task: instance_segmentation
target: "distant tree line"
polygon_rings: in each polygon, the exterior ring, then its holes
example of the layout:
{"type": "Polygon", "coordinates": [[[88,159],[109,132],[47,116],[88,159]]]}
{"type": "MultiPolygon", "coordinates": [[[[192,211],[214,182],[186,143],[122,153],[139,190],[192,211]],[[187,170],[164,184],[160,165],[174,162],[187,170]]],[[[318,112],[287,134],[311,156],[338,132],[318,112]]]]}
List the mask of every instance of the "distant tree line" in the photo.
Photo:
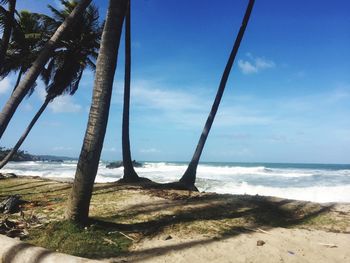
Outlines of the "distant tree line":
{"type": "MultiPolygon", "coordinates": [[[[24,161],[37,161],[41,160],[41,158],[37,156],[29,154],[28,152],[21,150],[19,150],[12,156],[11,161],[17,162],[24,161]]],[[[4,147],[0,147],[0,159],[2,159],[6,157],[11,151],[13,149],[9,149],[4,147]]]]}

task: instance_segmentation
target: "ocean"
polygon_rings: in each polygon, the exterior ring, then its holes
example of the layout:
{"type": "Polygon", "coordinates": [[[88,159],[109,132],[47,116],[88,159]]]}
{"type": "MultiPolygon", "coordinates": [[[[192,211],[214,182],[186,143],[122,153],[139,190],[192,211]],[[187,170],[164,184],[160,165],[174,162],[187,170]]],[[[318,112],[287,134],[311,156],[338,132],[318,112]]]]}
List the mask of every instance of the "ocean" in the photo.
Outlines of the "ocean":
{"type": "MultiPolygon", "coordinates": [[[[297,164],[253,163],[201,163],[198,168],[196,185],[200,191],[233,194],[242,194],[272,196],[300,200],[304,200],[318,202],[350,202],[350,165],[340,164],[297,164]]],[[[65,161],[61,163],[57,162],[11,162],[1,171],[4,173],[14,173],[18,175],[28,175],[52,178],[74,178],[77,161],[65,161]]],[[[146,177],[154,181],[164,183],[179,180],[186,168],[188,164],[179,162],[143,162],[143,168],[135,168],[139,176],[146,177]]],[[[95,182],[112,182],[120,179],[123,173],[123,168],[112,169],[106,168],[107,162],[101,161],[95,182]]]]}

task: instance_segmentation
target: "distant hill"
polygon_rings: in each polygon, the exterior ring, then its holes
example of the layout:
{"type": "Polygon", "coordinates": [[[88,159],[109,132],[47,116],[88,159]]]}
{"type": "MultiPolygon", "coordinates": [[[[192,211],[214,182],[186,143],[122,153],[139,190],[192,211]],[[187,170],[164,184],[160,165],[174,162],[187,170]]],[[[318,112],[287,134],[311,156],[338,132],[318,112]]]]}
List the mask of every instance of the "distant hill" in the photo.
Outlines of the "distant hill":
{"type": "MultiPolygon", "coordinates": [[[[29,153],[25,151],[20,150],[14,155],[10,161],[18,162],[23,161],[49,161],[60,162],[73,160],[77,160],[77,158],[74,158],[62,156],[44,155],[34,155],[29,153]]],[[[2,160],[11,150],[11,149],[0,147],[0,160],[2,160]]]]}

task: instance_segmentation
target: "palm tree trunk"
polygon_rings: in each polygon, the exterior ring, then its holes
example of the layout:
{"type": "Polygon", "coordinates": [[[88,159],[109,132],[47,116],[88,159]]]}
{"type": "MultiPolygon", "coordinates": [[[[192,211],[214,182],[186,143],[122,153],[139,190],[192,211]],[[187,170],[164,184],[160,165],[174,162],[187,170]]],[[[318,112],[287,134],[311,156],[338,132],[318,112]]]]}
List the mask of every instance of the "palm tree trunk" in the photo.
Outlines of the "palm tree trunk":
{"type": "Polygon", "coordinates": [[[43,104],[38,111],[26,129],[23,134],[20,138],[16,144],[3,160],[1,160],[0,165],[0,169],[2,169],[11,159],[16,153],[24,141],[35,124],[47,106],[50,101],[49,99],[46,99],[43,104]]]}
{"type": "Polygon", "coordinates": [[[89,208],[94,182],[98,167],[108,119],[114,76],[116,68],[118,52],[122,30],[126,9],[127,0],[110,0],[103,32],[99,54],[97,60],[92,102],[86,131],[76,171],[75,178],[68,202],[67,208],[65,214],[66,219],[81,223],[85,223],[88,218],[89,208]]]}
{"type": "Polygon", "coordinates": [[[22,77],[23,73],[23,69],[21,68],[17,77],[16,83],[14,88],[13,91],[14,92],[18,86],[22,77]]]}
{"type": "Polygon", "coordinates": [[[180,180],[180,182],[188,186],[194,186],[196,178],[196,172],[198,165],[204,146],[212,125],[220,103],[221,99],[223,95],[228,78],[242,39],[253,7],[255,0],[249,0],[249,2],[239,31],[229,58],[222,76],[221,80],[215,99],[208,117],[191,161],[187,169],[184,174],[180,180]]]}
{"type": "Polygon", "coordinates": [[[9,0],[8,7],[9,5],[8,12],[6,18],[6,23],[4,29],[3,35],[2,37],[2,41],[0,49],[0,69],[2,69],[5,57],[8,47],[9,42],[11,37],[13,25],[14,16],[16,5],[16,0],[9,0]]]}
{"type": "Polygon", "coordinates": [[[122,127],[122,145],[123,161],[124,171],[123,182],[136,182],[140,180],[137,174],[134,169],[131,156],[130,144],[129,131],[129,120],[130,98],[130,93],[131,71],[131,44],[130,15],[130,0],[128,3],[127,10],[125,20],[125,67],[124,90],[123,118],[122,127]]]}
{"type": "Polygon", "coordinates": [[[37,58],[22,81],[19,84],[15,91],[14,91],[2,110],[0,114],[0,140],[17,108],[29,90],[33,85],[46,63],[49,58],[65,32],[67,32],[72,25],[80,16],[83,12],[88,6],[92,0],[81,0],[71,13],[59,27],[54,34],[50,39],[45,45],[37,58]]]}

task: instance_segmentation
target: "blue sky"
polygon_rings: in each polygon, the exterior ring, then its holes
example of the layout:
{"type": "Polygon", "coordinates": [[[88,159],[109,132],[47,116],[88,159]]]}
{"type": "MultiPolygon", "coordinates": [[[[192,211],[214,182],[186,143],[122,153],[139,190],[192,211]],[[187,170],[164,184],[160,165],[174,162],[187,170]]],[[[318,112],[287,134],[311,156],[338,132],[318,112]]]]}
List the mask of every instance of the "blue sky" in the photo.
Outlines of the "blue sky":
{"type": "MultiPolygon", "coordinates": [[[[350,2],[345,0],[321,1],[312,0],[306,1],[297,0],[287,1],[268,0],[257,1],[228,82],[224,97],[203,153],[202,161],[295,162],[350,163],[350,50],[350,2]]],[[[132,25],[133,51],[131,118],[131,142],[133,159],[141,160],[188,161],[191,157],[215,95],[219,81],[244,13],[247,1],[220,0],[215,2],[207,0],[134,0],[132,4],[132,25]]],[[[75,96],[58,98],[43,115],[21,148],[33,153],[75,156],[79,155],[86,126],[93,85],[93,72],[86,72],[75,96]]],[[[121,124],[123,76],[123,45],[121,45],[110,116],[102,157],[106,160],[121,159],[121,124]]],[[[12,147],[41,104],[45,93],[40,81],[36,92],[22,103],[1,142],[2,146],[12,147]]],[[[40,0],[36,1],[18,0],[18,8],[39,12],[47,12],[47,3],[55,4],[59,1],[40,0]]],[[[15,75],[0,81],[0,106],[4,105],[11,92],[15,75]]],[[[95,4],[100,7],[101,17],[105,15],[107,0],[94,0],[95,4]]]]}

